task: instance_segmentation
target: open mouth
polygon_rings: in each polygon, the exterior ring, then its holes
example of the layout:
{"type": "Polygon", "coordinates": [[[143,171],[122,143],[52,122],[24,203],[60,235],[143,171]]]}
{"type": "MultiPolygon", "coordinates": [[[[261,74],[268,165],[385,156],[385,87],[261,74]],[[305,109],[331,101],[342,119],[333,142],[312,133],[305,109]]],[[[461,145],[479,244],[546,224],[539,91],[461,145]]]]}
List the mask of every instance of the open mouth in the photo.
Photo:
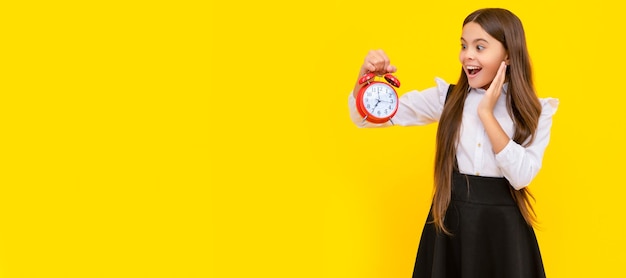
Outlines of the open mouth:
{"type": "Polygon", "coordinates": [[[467,71],[469,75],[474,75],[481,71],[482,69],[481,67],[475,66],[467,66],[467,71]]]}

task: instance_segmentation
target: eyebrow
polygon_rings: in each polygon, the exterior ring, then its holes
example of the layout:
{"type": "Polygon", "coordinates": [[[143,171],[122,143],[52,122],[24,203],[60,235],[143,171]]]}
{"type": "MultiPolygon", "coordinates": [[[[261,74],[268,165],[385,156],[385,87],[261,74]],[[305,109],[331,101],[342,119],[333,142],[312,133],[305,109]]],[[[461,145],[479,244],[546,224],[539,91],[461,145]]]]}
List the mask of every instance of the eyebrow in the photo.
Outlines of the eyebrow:
{"type": "MultiPolygon", "coordinates": [[[[473,41],[475,43],[481,41],[486,43],[489,44],[489,43],[486,39],[480,38],[478,38],[473,41]]],[[[461,41],[465,41],[463,42],[467,41],[462,37],[461,36],[461,41]]]]}

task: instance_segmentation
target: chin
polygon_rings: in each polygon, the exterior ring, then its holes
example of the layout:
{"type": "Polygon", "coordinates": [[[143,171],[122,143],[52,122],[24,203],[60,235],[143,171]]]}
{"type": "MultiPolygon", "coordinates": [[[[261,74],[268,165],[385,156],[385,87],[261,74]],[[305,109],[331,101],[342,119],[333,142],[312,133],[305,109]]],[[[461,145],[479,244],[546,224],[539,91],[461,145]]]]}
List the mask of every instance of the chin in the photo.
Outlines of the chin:
{"type": "Polygon", "coordinates": [[[487,84],[484,84],[480,82],[468,82],[470,87],[473,88],[480,88],[487,89],[484,87],[488,87],[489,86],[488,82],[487,84]]]}

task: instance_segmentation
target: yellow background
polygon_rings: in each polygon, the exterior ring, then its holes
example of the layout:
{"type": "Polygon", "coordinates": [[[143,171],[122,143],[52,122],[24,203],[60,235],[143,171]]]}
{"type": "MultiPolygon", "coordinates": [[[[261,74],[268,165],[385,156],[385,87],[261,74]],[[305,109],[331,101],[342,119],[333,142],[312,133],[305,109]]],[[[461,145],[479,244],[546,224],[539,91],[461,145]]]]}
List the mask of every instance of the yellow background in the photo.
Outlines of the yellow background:
{"type": "Polygon", "coordinates": [[[473,10],[484,7],[506,7],[518,15],[525,25],[539,96],[561,99],[542,170],[531,186],[541,226],[537,233],[548,277],[623,277],[626,246],[623,201],[624,113],[622,83],[626,61],[623,54],[624,9],[613,1],[570,2],[566,1],[318,1],[55,1],[3,3],[0,12],[2,39],[0,90],[1,169],[0,174],[0,277],[410,277],[419,236],[430,202],[436,125],[416,128],[358,129],[348,119],[347,98],[367,50],[383,48],[399,69],[400,93],[433,86],[436,75],[454,83],[459,74],[458,51],[462,19],[473,10]],[[370,160],[373,142],[385,142],[389,150],[378,165],[370,160]]]}

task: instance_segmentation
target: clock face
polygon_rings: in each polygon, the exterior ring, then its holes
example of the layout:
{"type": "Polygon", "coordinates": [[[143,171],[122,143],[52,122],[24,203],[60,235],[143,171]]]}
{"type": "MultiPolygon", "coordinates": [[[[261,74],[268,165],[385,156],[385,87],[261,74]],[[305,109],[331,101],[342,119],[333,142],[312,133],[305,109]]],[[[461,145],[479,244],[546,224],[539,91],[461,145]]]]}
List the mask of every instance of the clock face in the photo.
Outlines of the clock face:
{"type": "Polygon", "coordinates": [[[384,118],[389,117],[394,114],[397,107],[397,95],[392,87],[384,83],[374,83],[365,90],[363,94],[363,106],[367,111],[370,114],[378,118],[384,118]]]}

